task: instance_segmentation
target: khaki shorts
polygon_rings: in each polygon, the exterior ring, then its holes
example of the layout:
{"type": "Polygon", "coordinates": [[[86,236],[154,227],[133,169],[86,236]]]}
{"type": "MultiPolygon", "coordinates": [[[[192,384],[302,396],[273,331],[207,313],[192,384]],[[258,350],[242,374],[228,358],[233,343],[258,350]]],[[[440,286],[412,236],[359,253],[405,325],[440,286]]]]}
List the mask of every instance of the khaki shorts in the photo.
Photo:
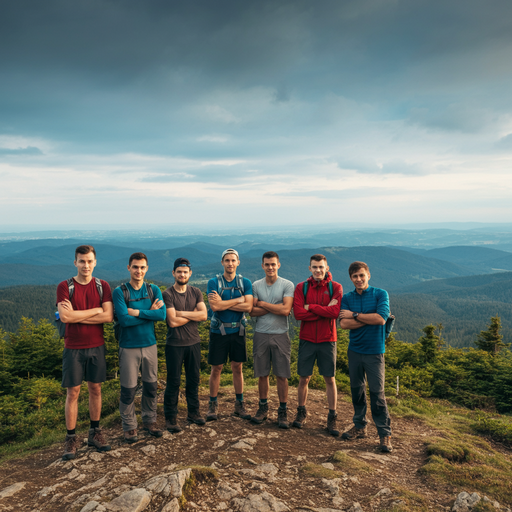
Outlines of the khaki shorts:
{"type": "Polygon", "coordinates": [[[253,342],[254,377],[264,377],[269,375],[272,365],[273,374],[277,377],[290,378],[291,374],[290,369],[291,343],[287,332],[280,334],[271,334],[254,332],[253,342]]]}

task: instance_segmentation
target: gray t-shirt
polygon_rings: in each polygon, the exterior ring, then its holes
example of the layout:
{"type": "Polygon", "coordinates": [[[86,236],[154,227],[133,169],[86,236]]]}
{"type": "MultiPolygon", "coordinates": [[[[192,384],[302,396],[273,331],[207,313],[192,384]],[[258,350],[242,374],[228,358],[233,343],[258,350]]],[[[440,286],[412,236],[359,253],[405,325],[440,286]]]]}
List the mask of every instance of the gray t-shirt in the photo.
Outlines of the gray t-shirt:
{"type": "MultiPolygon", "coordinates": [[[[178,311],[193,311],[198,303],[204,302],[202,292],[196,287],[187,285],[186,293],[178,293],[172,285],[163,292],[163,298],[166,308],[174,308],[178,311]]],[[[173,328],[168,325],[166,344],[173,346],[190,346],[200,342],[200,338],[198,330],[198,322],[190,321],[182,326],[173,328]]]]}
{"type": "MultiPolygon", "coordinates": [[[[283,278],[279,277],[273,285],[268,286],[264,278],[253,283],[253,292],[254,298],[273,304],[282,304],[284,297],[294,297],[294,286],[292,282],[283,278]]],[[[274,314],[269,312],[265,315],[256,318],[256,332],[272,334],[281,334],[288,331],[288,317],[274,314]]]]}

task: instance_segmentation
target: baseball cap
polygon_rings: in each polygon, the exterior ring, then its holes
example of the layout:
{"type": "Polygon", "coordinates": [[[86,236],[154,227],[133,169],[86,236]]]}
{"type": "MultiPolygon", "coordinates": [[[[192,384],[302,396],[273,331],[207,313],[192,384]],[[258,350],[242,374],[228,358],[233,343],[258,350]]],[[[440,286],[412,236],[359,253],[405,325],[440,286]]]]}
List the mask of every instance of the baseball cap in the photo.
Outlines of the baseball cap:
{"type": "Polygon", "coordinates": [[[191,268],[191,265],[188,259],[184,258],[177,258],[174,263],[173,270],[177,270],[175,269],[182,266],[185,266],[191,268]]]}
{"type": "Polygon", "coordinates": [[[239,256],[238,252],[235,249],[229,248],[222,253],[221,261],[223,259],[226,254],[234,254],[236,255],[238,259],[240,259],[239,256]]]}

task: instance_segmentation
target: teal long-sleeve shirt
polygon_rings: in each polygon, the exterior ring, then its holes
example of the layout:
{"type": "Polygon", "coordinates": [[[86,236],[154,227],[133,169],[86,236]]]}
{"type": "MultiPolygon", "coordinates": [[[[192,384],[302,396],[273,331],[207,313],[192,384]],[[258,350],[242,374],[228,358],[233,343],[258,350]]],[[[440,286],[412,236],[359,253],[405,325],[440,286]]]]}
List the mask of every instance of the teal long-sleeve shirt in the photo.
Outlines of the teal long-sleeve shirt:
{"type": "MultiPolygon", "coordinates": [[[[159,321],[165,321],[166,317],[166,309],[164,304],[160,309],[154,310],[150,310],[152,304],[147,292],[145,284],[137,291],[129,283],[125,283],[130,293],[130,299],[129,306],[126,304],[121,287],[117,287],[112,294],[112,298],[116,317],[121,327],[119,341],[119,346],[123,348],[138,348],[150,346],[156,344],[154,328],[154,322],[159,321]],[[128,307],[139,310],[139,316],[135,317],[128,314],[128,307]]],[[[155,285],[151,284],[154,300],[158,299],[163,300],[161,290],[155,285]]]]}

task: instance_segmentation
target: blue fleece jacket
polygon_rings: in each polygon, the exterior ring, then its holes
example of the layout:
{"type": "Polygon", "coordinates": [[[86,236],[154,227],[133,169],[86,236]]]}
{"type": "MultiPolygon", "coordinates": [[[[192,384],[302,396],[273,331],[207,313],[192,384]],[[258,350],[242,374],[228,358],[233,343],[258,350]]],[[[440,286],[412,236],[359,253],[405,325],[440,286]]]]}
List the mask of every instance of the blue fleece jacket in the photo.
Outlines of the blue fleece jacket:
{"type": "MultiPolygon", "coordinates": [[[[138,348],[150,346],[156,344],[154,328],[154,322],[159,321],[165,321],[166,317],[166,312],[165,303],[160,309],[154,310],[150,310],[152,304],[147,292],[145,283],[139,290],[135,290],[130,283],[125,283],[130,293],[130,299],[129,306],[126,304],[121,287],[117,287],[112,293],[112,297],[115,313],[121,328],[120,333],[119,346],[123,348],[138,348]],[[139,316],[135,317],[128,314],[128,307],[139,310],[139,316]]],[[[151,284],[154,300],[158,299],[163,300],[161,290],[155,285],[151,284]]]]}

